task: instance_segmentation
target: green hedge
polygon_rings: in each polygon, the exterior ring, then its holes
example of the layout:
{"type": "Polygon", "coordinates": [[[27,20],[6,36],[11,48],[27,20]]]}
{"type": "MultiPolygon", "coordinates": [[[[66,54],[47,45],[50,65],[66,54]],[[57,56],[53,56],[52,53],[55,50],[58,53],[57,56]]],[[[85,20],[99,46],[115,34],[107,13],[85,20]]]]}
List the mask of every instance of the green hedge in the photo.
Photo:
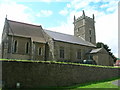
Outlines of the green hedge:
{"type": "Polygon", "coordinates": [[[97,65],[85,64],[76,63],[68,62],[64,62],[50,61],[46,61],[32,60],[25,60],[11,59],[0,59],[0,61],[13,61],[22,62],[26,62],[39,63],[47,63],[51,64],[54,63],[59,64],[63,64],[74,65],[87,66],[97,67],[110,68],[120,68],[120,67],[108,66],[97,65]]]}

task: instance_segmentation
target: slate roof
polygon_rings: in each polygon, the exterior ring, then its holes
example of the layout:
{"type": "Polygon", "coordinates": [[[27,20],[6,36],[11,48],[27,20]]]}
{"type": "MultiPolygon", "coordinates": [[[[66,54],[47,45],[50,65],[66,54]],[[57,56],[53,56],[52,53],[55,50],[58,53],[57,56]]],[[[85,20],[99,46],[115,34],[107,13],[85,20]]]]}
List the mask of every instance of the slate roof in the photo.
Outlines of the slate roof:
{"type": "Polygon", "coordinates": [[[96,47],[96,46],[89,42],[84,40],[84,39],[80,37],[76,37],[72,35],[65,34],[57,32],[46,30],[45,31],[46,33],[55,40],[65,42],[76,44],[78,44],[88,46],[96,47]]]}
{"type": "Polygon", "coordinates": [[[15,21],[9,20],[7,20],[10,27],[9,31],[9,35],[13,35],[14,34],[16,36],[27,37],[32,39],[32,41],[34,41],[44,43],[46,42],[42,32],[41,26],[29,24],[15,21]]]}
{"type": "Polygon", "coordinates": [[[97,48],[99,49],[94,49],[89,52],[91,53],[97,53],[103,48],[97,48]]]}
{"type": "Polygon", "coordinates": [[[80,37],[76,37],[72,35],[65,34],[51,31],[48,30],[43,30],[41,26],[29,24],[21,22],[14,21],[10,20],[7,20],[10,27],[9,31],[9,35],[13,35],[14,34],[16,36],[27,37],[32,39],[32,41],[43,43],[46,43],[45,38],[43,35],[43,32],[45,31],[49,36],[55,40],[65,42],[76,44],[84,45],[87,46],[96,47],[96,46],[89,42],[84,40],[84,39],[80,37]]]}

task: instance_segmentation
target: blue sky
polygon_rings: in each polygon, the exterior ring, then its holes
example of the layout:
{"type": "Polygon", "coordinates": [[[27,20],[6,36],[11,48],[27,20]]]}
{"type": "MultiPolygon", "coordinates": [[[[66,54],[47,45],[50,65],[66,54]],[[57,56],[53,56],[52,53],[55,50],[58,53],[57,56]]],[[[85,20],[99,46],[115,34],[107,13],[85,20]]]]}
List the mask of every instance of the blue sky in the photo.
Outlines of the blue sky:
{"type": "Polygon", "coordinates": [[[112,48],[112,53],[113,51],[116,56],[118,55],[118,22],[118,1],[120,0],[28,0],[4,0],[0,1],[0,35],[2,34],[2,30],[4,25],[4,22],[6,14],[7,14],[8,19],[14,20],[17,21],[29,23],[38,25],[42,25],[43,28],[48,29],[54,31],[60,32],[73,35],[73,32],[74,28],[72,22],[73,24],[73,20],[74,14],[77,18],[78,17],[82,15],[82,10],[85,10],[85,14],[90,17],[92,17],[92,14],[95,14],[96,28],[96,36],[97,42],[102,42],[109,45],[110,48],[112,48]]]}
{"type": "Polygon", "coordinates": [[[59,15],[59,11],[65,7],[67,3],[67,2],[62,3],[64,2],[55,2],[49,3],[43,2],[37,3],[39,2],[20,2],[18,3],[26,6],[30,8],[32,10],[27,10],[26,13],[27,11],[30,15],[32,12],[32,16],[36,18],[33,19],[33,23],[36,23],[44,25],[47,29],[47,27],[53,27],[61,25],[60,24],[60,22],[65,21],[66,21],[66,17],[60,14],[59,15]]]}

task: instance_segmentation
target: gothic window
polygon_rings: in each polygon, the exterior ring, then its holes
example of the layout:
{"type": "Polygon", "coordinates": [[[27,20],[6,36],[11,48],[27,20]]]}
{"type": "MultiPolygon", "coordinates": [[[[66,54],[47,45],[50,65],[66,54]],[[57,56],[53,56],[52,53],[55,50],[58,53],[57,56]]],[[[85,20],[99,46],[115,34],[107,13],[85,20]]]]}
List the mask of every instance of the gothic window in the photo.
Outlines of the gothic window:
{"type": "Polygon", "coordinates": [[[26,49],[25,47],[26,53],[27,55],[29,52],[29,43],[27,41],[26,45],[26,49]]]}
{"type": "Polygon", "coordinates": [[[92,38],[90,36],[90,42],[92,42],[92,38]]]}
{"type": "Polygon", "coordinates": [[[78,28],[78,33],[80,29],[81,28],[78,28]]]}
{"type": "Polygon", "coordinates": [[[60,58],[64,58],[64,48],[60,48],[60,58]]]}
{"type": "Polygon", "coordinates": [[[77,32],[79,32],[80,28],[79,29],[78,27],[77,32]]]}
{"type": "Polygon", "coordinates": [[[13,52],[16,53],[17,51],[17,44],[18,44],[17,40],[15,40],[13,46],[13,52]]]}
{"type": "Polygon", "coordinates": [[[91,30],[89,30],[89,34],[91,35],[91,30]]]}
{"type": "Polygon", "coordinates": [[[81,51],[80,48],[77,52],[77,59],[81,59],[81,51]]]}
{"type": "Polygon", "coordinates": [[[38,55],[42,55],[42,48],[40,46],[38,49],[38,55]]]}

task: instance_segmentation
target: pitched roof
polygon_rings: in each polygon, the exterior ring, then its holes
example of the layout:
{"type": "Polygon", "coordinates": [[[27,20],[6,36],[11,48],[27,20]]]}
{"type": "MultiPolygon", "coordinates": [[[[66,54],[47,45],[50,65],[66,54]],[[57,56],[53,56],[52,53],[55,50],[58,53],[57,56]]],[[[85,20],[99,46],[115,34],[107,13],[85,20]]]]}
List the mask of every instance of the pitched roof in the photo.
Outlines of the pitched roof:
{"type": "Polygon", "coordinates": [[[43,35],[41,26],[29,24],[15,21],[9,20],[7,20],[10,27],[9,31],[9,35],[13,35],[17,36],[26,37],[30,38],[34,41],[45,43],[45,40],[43,35]]]}
{"type": "Polygon", "coordinates": [[[97,47],[91,43],[87,41],[86,41],[80,37],[76,37],[72,35],[65,34],[57,32],[46,30],[45,31],[46,33],[55,40],[65,42],[76,44],[78,44],[88,46],[97,47]]]}
{"type": "Polygon", "coordinates": [[[87,46],[96,47],[96,46],[89,42],[84,40],[84,39],[80,37],[76,37],[72,35],[65,34],[51,31],[47,30],[43,30],[41,26],[29,24],[21,22],[14,21],[10,20],[7,20],[10,27],[9,31],[9,35],[13,35],[18,36],[31,38],[33,40],[31,41],[46,43],[43,33],[45,31],[49,36],[55,40],[65,42],[76,44],[84,45],[87,46]]]}
{"type": "Polygon", "coordinates": [[[101,48],[97,48],[99,49],[94,49],[89,52],[91,53],[97,53],[103,49],[101,48]]]}

